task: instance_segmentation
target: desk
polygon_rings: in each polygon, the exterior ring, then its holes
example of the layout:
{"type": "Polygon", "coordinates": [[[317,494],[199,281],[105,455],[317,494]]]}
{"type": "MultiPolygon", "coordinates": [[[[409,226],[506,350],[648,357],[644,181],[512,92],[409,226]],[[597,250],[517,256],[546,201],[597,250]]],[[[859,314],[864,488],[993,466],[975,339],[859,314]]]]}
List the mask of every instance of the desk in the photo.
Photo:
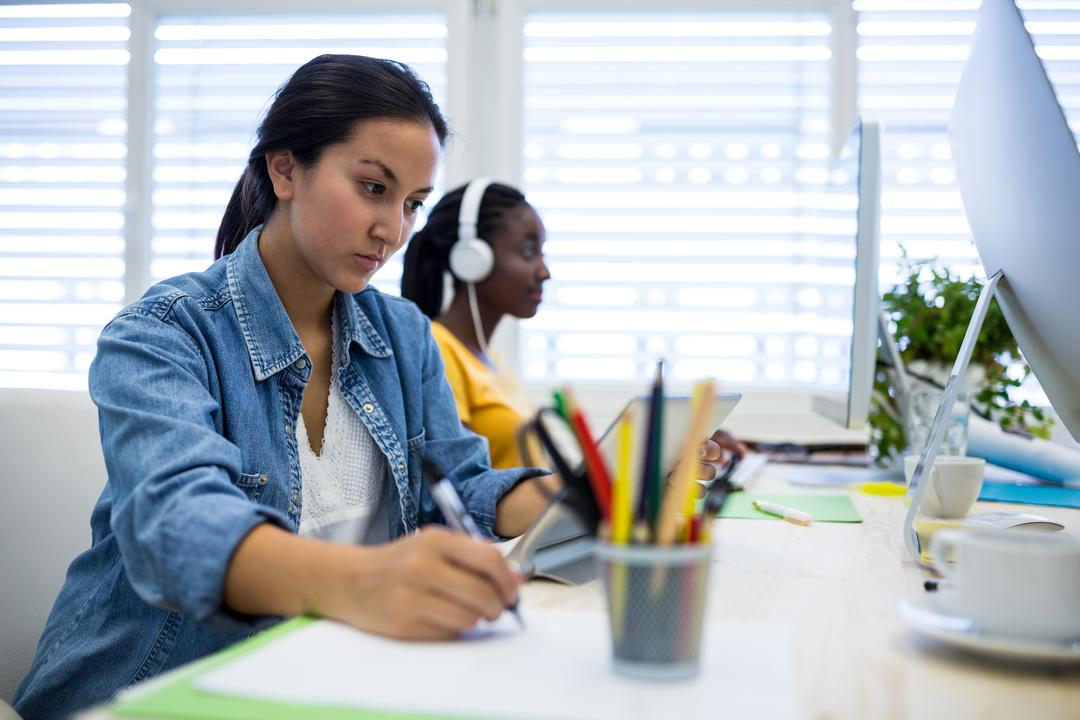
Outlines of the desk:
{"type": "MultiPolygon", "coordinates": [[[[1080,718],[1080,670],[1024,670],[980,660],[919,639],[898,621],[895,608],[899,597],[921,593],[926,573],[906,558],[900,531],[904,510],[902,499],[856,494],[852,497],[865,522],[858,524],[818,523],[806,528],[782,522],[731,520],[714,523],[717,554],[708,612],[717,617],[784,622],[790,627],[800,705],[808,718],[1080,718]]],[[[604,603],[598,583],[572,588],[532,581],[523,589],[522,604],[527,617],[529,607],[601,609],[604,603]]],[[[769,465],[753,488],[765,492],[838,492],[791,487],[782,479],[791,466],[769,465]]],[[[1080,510],[1039,508],[1034,511],[1067,524],[1065,532],[1080,535],[1080,510]]],[[[105,709],[81,715],[82,720],[109,720],[114,717],[105,709]]],[[[977,511],[1032,508],[980,502],[977,511]]]]}

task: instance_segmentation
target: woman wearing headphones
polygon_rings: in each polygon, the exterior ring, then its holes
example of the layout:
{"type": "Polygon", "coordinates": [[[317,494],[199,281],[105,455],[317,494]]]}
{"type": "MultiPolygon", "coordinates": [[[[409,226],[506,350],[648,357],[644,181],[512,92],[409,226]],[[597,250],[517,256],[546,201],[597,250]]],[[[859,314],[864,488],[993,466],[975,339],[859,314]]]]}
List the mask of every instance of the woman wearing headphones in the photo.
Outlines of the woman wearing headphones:
{"type": "Polygon", "coordinates": [[[476,433],[488,439],[493,468],[519,467],[524,464],[517,449],[516,430],[533,410],[514,376],[501,365],[486,343],[505,314],[524,319],[535,315],[542,299],[543,284],[551,277],[542,254],[545,231],[540,217],[518,190],[483,177],[446,194],[433,208],[423,229],[414,234],[405,254],[402,287],[403,296],[416,302],[424,314],[433,319],[432,331],[441,353],[462,422],[476,433]],[[453,276],[455,295],[446,310],[442,312],[446,272],[453,276]]]}
{"type": "MultiPolygon", "coordinates": [[[[533,318],[542,300],[543,285],[551,276],[543,255],[545,232],[542,220],[520,191],[486,178],[479,178],[444,195],[429,213],[426,225],[412,237],[404,257],[401,295],[416,302],[422,312],[433,320],[431,327],[442,356],[463,424],[489,441],[492,468],[509,468],[523,465],[516,443],[517,428],[533,412],[515,377],[501,366],[486,344],[502,317],[533,318]],[[452,275],[454,295],[448,307],[443,311],[446,273],[452,275]]],[[[726,450],[744,456],[747,448],[723,430],[717,430],[704,448],[705,462],[719,461],[726,450]]],[[[701,474],[711,478],[714,468],[706,467],[701,474]]]]}

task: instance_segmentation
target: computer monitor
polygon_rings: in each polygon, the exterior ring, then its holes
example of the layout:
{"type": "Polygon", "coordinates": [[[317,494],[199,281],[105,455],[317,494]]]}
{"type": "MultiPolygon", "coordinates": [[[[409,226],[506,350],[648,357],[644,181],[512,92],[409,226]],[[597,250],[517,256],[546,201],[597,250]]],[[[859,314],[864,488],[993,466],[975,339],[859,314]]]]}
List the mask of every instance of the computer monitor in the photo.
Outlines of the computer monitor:
{"type": "Polygon", "coordinates": [[[973,237],[988,279],[978,299],[929,434],[909,484],[910,506],[904,520],[904,540],[914,559],[923,560],[915,519],[926,491],[925,477],[937,457],[946,421],[971,358],[992,297],[996,298],[1019,346],[1061,420],[1074,438],[1080,437],[1080,333],[1076,333],[1076,308],[1080,303],[1080,285],[1076,278],[1080,249],[1076,236],[1080,223],[1080,153],[1018,9],[1011,0],[984,0],[978,13],[970,52],[960,80],[948,131],[961,194],[973,237]]]}
{"type": "Polygon", "coordinates": [[[832,168],[825,204],[831,217],[838,211],[836,228],[842,232],[854,251],[854,279],[851,306],[851,335],[846,372],[846,395],[826,392],[815,393],[810,399],[813,410],[849,429],[860,429],[866,426],[873,385],[879,331],[879,242],[881,169],[880,124],[872,118],[860,117],[832,168]]]}
{"type": "Polygon", "coordinates": [[[1080,439],[1080,334],[1077,319],[1080,293],[1080,153],[1018,9],[1011,0],[984,0],[978,14],[970,53],[961,78],[948,130],[962,198],[978,253],[988,278],[1003,272],[996,289],[996,299],[1022,351],[1055,410],[1074,438],[1080,439]]]}

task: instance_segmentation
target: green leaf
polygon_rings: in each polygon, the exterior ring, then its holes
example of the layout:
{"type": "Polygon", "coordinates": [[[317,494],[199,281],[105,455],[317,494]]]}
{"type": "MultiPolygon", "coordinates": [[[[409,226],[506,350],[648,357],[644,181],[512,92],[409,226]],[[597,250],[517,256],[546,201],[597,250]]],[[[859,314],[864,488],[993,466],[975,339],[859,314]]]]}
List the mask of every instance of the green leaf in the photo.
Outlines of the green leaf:
{"type": "MultiPolygon", "coordinates": [[[[903,265],[900,282],[882,295],[882,309],[894,328],[894,336],[906,364],[919,360],[951,366],[959,351],[981,289],[981,283],[975,278],[963,280],[946,268],[936,266],[929,261],[912,261],[902,247],[903,265]]],[[[987,414],[1003,428],[1023,429],[1038,437],[1049,437],[1053,420],[1041,409],[1025,401],[1017,403],[1011,399],[1010,390],[1020,387],[1031,374],[996,300],[992,300],[973,353],[972,365],[983,368],[985,383],[973,393],[972,410],[987,414]],[[1018,378],[1007,375],[1011,367],[1018,378]]],[[[875,379],[875,391],[870,415],[871,439],[877,461],[884,464],[904,449],[904,429],[901,424],[889,373],[879,373],[875,379]]]]}

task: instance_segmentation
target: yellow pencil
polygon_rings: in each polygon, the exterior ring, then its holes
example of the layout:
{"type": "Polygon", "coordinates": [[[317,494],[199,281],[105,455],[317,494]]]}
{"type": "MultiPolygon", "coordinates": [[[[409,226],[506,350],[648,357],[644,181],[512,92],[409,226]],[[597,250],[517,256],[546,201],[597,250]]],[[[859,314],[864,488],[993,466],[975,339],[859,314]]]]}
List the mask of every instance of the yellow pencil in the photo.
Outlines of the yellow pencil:
{"type": "MultiPolygon", "coordinates": [[[[683,504],[683,516],[687,520],[680,525],[678,530],[679,542],[690,543],[690,520],[693,516],[693,506],[697,499],[695,490],[697,486],[698,462],[689,462],[690,479],[686,489],[686,500],[683,504]]],[[[696,412],[701,402],[700,386],[695,386],[693,396],[693,407],[696,412]]],[[[678,472],[685,472],[687,468],[680,464],[678,472]]]]}
{"type": "MultiPolygon", "coordinates": [[[[696,494],[695,489],[697,484],[696,479],[697,462],[690,462],[692,468],[686,494],[686,498],[682,509],[683,517],[688,521],[680,525],[680,529],[678,534],[681,542],[689,542],[690,538],[690,530],[691,524],[689,520],[693,517],[695,508],[696,494]]],[[[700,383],[695,386],[693,401],[693,407],[695,414],[702,399],[701,390],[701,385],[700,383]]]]}
{"type": "MultiPolygon", "coordinates": [[[[618,427],[619,437],[618,462],[613,487],[611,513],[612,541],[614,545],[625,545],[630,541],[633,522],[632,511],[631,464],[633,437],[633,408],[629,407],[623,416],[618,427]]],[[[628,569],[624,562],[616,561],[611,570],[610,580],[612,623],[614,637],[617,642],[621,641],[624,631],[627,575],[628,569]]]]}
{"type": "Polygon", "coordinates": [[[631,405],[626,411],[619,425],[619,452],[612,498],[612,528],[613,542],[620,545],[629,542],[633,522],[632,513],[631,465],[633,436],[633,409],[631,405]]]}

